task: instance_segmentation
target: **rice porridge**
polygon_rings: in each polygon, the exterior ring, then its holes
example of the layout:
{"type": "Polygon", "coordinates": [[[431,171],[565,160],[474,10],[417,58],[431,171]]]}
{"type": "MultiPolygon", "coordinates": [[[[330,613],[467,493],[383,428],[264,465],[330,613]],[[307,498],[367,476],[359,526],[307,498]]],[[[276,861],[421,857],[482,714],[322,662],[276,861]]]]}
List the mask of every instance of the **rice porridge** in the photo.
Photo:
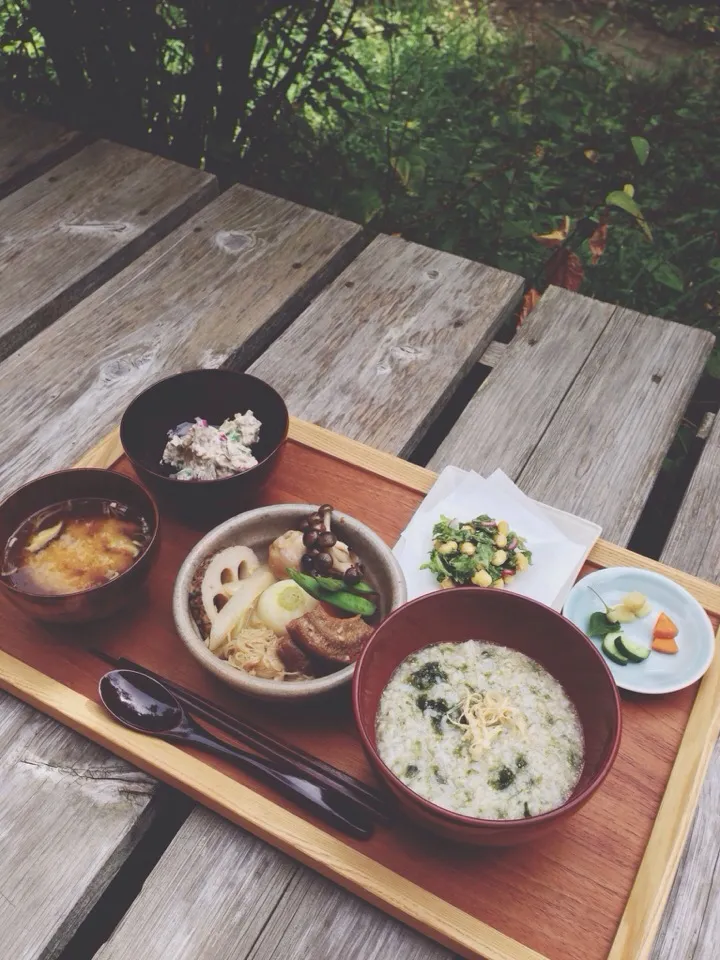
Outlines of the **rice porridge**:
{"type": "Polygon", "coordinates": [[[482,641],[470,640],[463,643],[433,643],[405,659],[395,671],[381,697],[376,723],[377,752],[395,775],[414,792],[440,806],[466,816],[488,819],[516,819],[533,816],[555,809],[567,800],[579,780],[584,760],[583,730],[575,708],[560,685],[540,664],[518,651],[482,641]]]}

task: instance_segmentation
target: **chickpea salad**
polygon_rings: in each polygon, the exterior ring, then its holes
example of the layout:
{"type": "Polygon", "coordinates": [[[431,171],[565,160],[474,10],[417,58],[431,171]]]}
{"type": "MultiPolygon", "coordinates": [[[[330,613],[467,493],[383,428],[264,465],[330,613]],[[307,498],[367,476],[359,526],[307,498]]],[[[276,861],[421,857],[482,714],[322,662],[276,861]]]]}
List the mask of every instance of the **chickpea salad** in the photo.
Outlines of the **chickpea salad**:
{"type": "Polygon", "coordinates": [[[442,587],[451,587],[455,585],[471,585],[500,588],[511,582],[515,575],[527,569],[532,561],[532,555],[524,539],[511,529],[506,521],[493,519],[485,514],[470,521],[461,522],[442,516],[433,528],[433,547],[428,560],[420,569],[430,569],[442,587]]]}

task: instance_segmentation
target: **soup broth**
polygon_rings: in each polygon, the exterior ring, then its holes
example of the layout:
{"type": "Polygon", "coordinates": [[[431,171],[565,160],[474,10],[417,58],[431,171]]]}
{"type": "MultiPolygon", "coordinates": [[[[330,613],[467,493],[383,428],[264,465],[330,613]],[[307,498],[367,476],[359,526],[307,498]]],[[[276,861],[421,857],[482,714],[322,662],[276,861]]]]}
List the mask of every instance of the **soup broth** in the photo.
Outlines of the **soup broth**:
{"type": "Polygon", "coordinates": [[[21,524],[9,539],[4,552],[1,576],[10,584],[21,591],[38,595],[61,595],[79,592],[104,584],[119,576],[135,563],[147,547],[151,538],[149,526],[146,520],[131,508],[114,500],[88,498],[71,500],[55,504],[36,512],[21,524]]]}

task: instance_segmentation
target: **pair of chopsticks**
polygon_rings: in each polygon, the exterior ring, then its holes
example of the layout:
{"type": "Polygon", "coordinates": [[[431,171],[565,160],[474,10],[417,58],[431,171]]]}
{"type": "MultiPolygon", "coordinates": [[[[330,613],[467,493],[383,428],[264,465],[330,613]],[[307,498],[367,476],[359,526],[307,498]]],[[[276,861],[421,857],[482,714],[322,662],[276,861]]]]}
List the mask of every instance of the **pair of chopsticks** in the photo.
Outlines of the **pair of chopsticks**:
{"type": "Polygon", "coordinates": [[[386,825],[391,822],[391,808],[388,798],[380,792],[345,772],[291,744],[231,715],[206,698],[124,657],[117,658],[97,649],[91,649],[92,653],[115,668],[135,670],[146,675],[164,685],[189,712],[209,722],[266,757],[292,763],[302,771],[311,773],[317,778],[360,804],[375,821],[386,825]]]}

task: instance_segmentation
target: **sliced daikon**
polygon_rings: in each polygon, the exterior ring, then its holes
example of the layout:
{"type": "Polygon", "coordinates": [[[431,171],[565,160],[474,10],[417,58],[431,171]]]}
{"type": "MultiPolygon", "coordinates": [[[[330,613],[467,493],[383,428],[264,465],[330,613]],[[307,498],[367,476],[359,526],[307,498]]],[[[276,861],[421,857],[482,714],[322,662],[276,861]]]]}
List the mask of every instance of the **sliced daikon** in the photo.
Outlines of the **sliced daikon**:
{"type": "Polygon", "coordinates": [[[297,618],[310,611],[318,602],[292,580],[287,579],[276,582],[269,587],[259,596],[256,608],[256,615],[261,621],[278,635],[285,635],[287,625],[290,621],[297,618]]]}

